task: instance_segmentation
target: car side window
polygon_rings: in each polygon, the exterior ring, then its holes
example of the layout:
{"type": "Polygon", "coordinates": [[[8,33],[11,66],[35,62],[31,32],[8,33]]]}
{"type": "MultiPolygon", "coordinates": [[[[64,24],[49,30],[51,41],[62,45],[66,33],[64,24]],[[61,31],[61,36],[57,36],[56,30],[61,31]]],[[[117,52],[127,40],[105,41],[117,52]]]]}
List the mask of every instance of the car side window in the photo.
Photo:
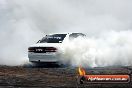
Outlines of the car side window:
{"type": "Polygon", "coordinates": [[[78,37],[81,36],[82,37],[87,36],[85,34],[81,33],[73,33],[69,35],[69,39],[73,39],[78,37]]]}

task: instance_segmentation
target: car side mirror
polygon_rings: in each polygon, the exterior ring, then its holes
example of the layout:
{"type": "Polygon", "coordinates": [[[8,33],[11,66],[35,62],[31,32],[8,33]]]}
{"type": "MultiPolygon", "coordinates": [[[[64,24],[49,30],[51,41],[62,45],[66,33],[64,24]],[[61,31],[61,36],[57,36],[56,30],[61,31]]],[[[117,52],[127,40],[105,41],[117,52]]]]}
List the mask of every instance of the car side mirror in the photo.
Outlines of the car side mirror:
{"type": "Polygon", "coordinates": [[[62,43],[62,41],[59,41],[59,43],[62,43]]]}

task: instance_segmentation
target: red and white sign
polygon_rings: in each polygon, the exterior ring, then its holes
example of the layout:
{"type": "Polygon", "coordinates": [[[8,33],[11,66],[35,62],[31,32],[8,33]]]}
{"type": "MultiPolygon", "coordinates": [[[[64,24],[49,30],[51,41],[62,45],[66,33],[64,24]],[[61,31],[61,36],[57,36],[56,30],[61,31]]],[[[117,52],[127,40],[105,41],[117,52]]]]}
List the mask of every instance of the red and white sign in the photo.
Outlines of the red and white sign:
{"type": "Polygon", "coordinates": [[[122,83],[127,83],[131,80],[130,79],[129,75],[84,75],[84,76],[88,83],[89,82],[95,82],[96,83],[97,82],[98,83],[100,82],[105,83],[103,82],[108,83],[119,83],[124,82],[122,83]]]}

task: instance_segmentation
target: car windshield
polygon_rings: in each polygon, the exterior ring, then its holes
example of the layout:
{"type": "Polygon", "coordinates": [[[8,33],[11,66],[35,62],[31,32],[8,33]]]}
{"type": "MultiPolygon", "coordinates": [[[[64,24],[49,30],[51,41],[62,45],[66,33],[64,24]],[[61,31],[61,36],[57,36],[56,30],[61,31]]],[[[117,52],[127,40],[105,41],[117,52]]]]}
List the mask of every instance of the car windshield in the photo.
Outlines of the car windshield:
{"type": "Polygon", "coordinates": [[[55,34],[53,35],[46,35],[46,36],[42,38],[43,39],[38,42],[40,43],[62,43],[62,42],[66,36],[66,34],[55,34]]]}

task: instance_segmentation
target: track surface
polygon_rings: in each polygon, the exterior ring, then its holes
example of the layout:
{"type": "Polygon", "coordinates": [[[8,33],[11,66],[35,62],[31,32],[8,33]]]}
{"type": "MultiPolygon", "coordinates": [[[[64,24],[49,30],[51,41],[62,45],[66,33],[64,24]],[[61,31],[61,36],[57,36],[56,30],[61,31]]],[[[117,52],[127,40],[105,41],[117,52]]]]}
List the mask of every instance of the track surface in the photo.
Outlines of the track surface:
{"type": "MultiPolygon", "coordinates": [[[[81,84],[83,85],[77,84],[77,75],[78,73],[77,68],[70,67],[60,68],[56,67],[52,68],[44,68],[46,67],[41,68],[35,67],[36,68],[31,67],[13,66],[15,67],[4,66],[0,66],[0,88],[132,88],[131,83],[125,84],[81,84]]],[[[106,68],[96,68],[86,69],[86,70],[88,74],[131,74],[131,67],[108,67],[106,68]]]]}

